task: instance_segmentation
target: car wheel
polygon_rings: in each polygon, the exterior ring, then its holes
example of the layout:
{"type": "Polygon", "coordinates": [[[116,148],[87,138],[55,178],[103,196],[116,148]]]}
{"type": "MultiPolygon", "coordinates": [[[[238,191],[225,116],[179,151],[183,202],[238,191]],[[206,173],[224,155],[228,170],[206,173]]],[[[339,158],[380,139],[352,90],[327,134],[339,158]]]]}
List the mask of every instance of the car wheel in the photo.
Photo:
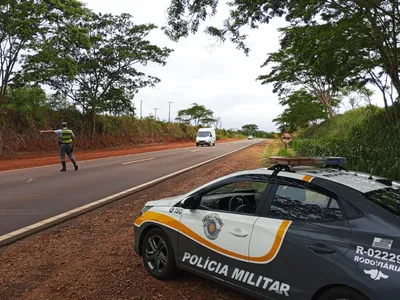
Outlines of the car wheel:
{"type": "Polygon", "coordinates": [[[200,144],[196,144],[196,147],[200,146],[198,145],[200,144]]]}
{"type": "Polygon", "coordinates": [[[350,288],[344,287],[337,287],[327,290],[322,296],[317,299],[320,300],[369,300],[366,296],[355,290],[350,288]]]}
{"type": "Polygon", "coordinates": [[[166,280],[171,279],[175,277],[177,268],[176,266],[174,252],[171,244],[165,232],[158,228],[156,228],[149,231],[146,235],[143,242],[142,251],[143,261],[146,268],[149,273],[156,278],[162,280],[166,280]]]}

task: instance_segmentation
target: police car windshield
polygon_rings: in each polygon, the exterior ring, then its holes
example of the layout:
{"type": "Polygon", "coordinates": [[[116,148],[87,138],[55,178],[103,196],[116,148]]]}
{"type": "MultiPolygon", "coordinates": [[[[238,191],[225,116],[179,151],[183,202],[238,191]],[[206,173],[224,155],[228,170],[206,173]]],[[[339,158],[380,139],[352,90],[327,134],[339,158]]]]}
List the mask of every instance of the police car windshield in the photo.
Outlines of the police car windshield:
{"type": "Polygon", "coordinates": [[[201,137],[209,137],[210,136],[210,132],[198,132],[198,135],[196,136],[201,137]]]}
{"type": "Polygon", "coordinates": [[[400,217],[400,190],[391,188],[386,188],[388,189],[382,189],[370,192],[365,194],[366,198],[370,200],[379,205],[385,209],[400,217]]]}

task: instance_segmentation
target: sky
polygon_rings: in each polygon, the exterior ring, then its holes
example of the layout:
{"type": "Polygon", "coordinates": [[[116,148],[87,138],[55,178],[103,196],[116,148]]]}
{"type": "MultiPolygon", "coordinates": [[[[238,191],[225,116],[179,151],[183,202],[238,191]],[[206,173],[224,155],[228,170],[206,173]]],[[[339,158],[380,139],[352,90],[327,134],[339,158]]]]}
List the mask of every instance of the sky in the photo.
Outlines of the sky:
{"type": "MultiPolygon", "coordinates": [[[[177,42],[173,42],[161,31],[161,27],[166,24],[166,13],[170,0],[83,0],[87,7],[97,12],[118,14],[127,13],[133,15],[135,24],[152,23],[158,26],[148,37],[151,42],[159,46],[171,48],[175,51],[170,55],[165,66],[154,64],[149,64],[142,70],[150,75],[160,78],[161,82],[154,88],[146,88],[139,91],[134,100],[138,116],[140,112],[140,102],[143,101],[142,110],[142,116],[148,116],[155,113],[154,108],[158,108],[156,113],[158,118],[162,120],[168,120],[169,102],[173,102],[171,106],[171,119],[175,119],[178,110],[189,108],[193,102],[205,106],[214,112],[214,116],[221,118],[222,127],[227,129],[232,128],[238,129],[247,124],[257,124],[261,130],[274,131],[276,127],[272,120],[283,111],[283,107],[279,105],[277,95],[273,93],[272,85],[263,85],[255,79],[260,75],[268,73],[268,68],[261,68],[262,63],[266,60],[268,53],[279,50],[279,33],[277,29],[287,25],[284,19],[274,19],[268,24],[262,25],[259,29],[246,31],[250,34],[247,42],[251,49],[249,56],[236,49],[234,44],[228,41],[223,44],[217,44],[215,39],[205,34],[203,25],[196,35],[192,35],[177,42]]],[[[222,0],[217,15],[205,23],[209,25],[221,26],[229,10],[222,0]]]]}

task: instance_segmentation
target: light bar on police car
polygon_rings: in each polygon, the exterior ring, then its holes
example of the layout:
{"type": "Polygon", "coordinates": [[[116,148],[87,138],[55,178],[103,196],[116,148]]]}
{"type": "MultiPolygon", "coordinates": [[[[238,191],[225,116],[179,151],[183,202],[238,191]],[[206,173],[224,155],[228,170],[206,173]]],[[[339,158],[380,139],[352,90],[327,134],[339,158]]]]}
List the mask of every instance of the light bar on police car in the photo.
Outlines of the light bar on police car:
{"type": "Polygon", "coordinates": [[[338,165],[342,165],[346,163],[346,158],[340,157],[291,157],[275,156],[271,156],[269,159],[269,163],[272,164],[278,165],[297,166],[310,166],[322,164],[331,166],[338,165]]]}

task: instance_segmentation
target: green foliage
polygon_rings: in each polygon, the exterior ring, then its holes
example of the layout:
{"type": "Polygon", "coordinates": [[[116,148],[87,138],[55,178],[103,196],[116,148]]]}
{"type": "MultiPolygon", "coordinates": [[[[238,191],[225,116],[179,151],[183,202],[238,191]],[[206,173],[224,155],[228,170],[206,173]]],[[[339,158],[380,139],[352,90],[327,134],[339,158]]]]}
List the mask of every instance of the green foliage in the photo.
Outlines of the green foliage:
{"type": "MultiPolygon", "coordinates": [[[[229,17],[225,20],[222,28],[211,26],[206,28],[207,33],[224,41],[228,38],[234,43],[237,44],[237,48],[243,50],[247,55],[250,50],[245,42],[246,35],[241,33],[240,29],[247,24],[252,28],[258,28],[259,23],[268,23],[271,18],[277,16],[282,16],[289,1],[276,1],[262,0],[258,1],[240,0],[233,0],[228,3],[231,9],[229,17]]],[[[167,26],[163,27],[164,31],[172,40],[177,41],[182,37],[186,37],[191,33],[197,33],[201,23],[207,19],[213,17],[217,12],[217,8],[220,1],[216,0],[172,0],[168,10],[168,21],[167,26]]]]}
{"type": "Polygon", "coordinates": [[[8,89],[7,96],[4,103],[4,107],[8,112],[10,114],[19,114],[19,123],[16,125],[19,127],[24,126],[28,126],[34,122],[43,122],[44,118],[44,112],[47,108],[47,104],[46,102],[47,98],[45,92],[41,87],[37,86],[28,86],[18,89],[8,89]]]}
{"type": "Polygon", "coordinates": [[[254,133],[258,131],[258,125],[254,124],[247,124],[243,126],[242,127],[242,131],[244,132],[248,135],[254,134],[256,134],[254,133]]]}
{"type": "MultiPolygon", "coordinates": [[[[400,140],[397,138],[400,133],[400,126],[395,126],[386,119],[384,109],[372,106],[352,110],[342,115],[336,116],[332,119],[326,121],[318,126],[312,127],[303,133],[300,139],[293,140],[293,147],[299,155],[310,156],[342,156],[348,158],[347,168],[353,170],[368,172],[373,168],[374,174],[400,180],[400,161],[399,157],[400,149],[400,140]]],[[[400,107],[397,105],[390,110],[396,109],[400,113],[400,107]]]]}
{"type": "Polygon", "coordinates": [[[216,129],[217,140],[224,139],[232,138],[237,139],[242,139],[246,138],[246,136],[238,132],[235,132],[231,130],[221,129],[216,129]]]}
{"type": "MultiPolygon", "coordinates": [[[[368,0],[352,1],[343,0],[331,1],[320,0],[276,1],[262,0],[258,1],[240,0],[233,0],[228,3],[230,10],[229,16],[224,20],[222,27],[207,27],[206,32],[224,41],[228,38],[247,54],[250,50],[245,41],[247,36],[241,32],[244,25],[256,30],[260,24],[270,23],[271,18],[285,16],[290,26],[282,30],[285,36],[282,40],[281,50],[270,55],[266,64],[277,63],[269,74],[259,78],[265,83],[274,83],[275,91],[281,94],[298,89],[299,85],[304,87],[329,108],[332,97],[336,95],[341,88],[350,84],[364,85],[368,82],[375,84],[383,94],[387,117],[390,120],[398,121],[398,114],[391,115],[388,108],[387,94],[390,87],[385,79],[385,75],[389,76],[398,95],[400,95],[400,53],[399,49],[400,31],[400,6],[398,1],[372,1],[368,0]]],[[[168,23],[163,31],[174,41],[197,32],[201,23],[215,15],[220,1],[216,0],[172,0],[168,12],[168,23]]]]}
{"type": "Polygon", "coordinates": [[[282,105],[289,106],[284,109],[283,113],[273,120],[279,128],[280,131],[287,131],[292,132],[297,130],[301,128],[305,128],[309,126],[311,122],[315,122],[318,120],[323,119],[324,120],[328,118],[328,111],[326,106],[322,105],[319,100],[315,97],[311,95],[304,90],[299,90],[290,95],[285,99],[281,101],[282,105]]]}
{"type": "Polygon", "coordinates": [[[179,122],[185,123],[189,123],[193,121],[195,126],[201,125],[208,126],[216,121],[216,120],[213,115],[214,114],[212,110],[208,109],[203,105],[200,105],[196,103],[193,103],[191,107],[187,109],[179,110],[176,119],[179,122]]]}
{"type": "Polygon", "coordinates": [[[63,69],[67,58],[73,64],[71,68],[76,69],[76,76],[72,77],[67,73],[52,74],[45,83],[49,84],[53,89],[66,95],[86,112],[92,115],[102,112],[107,112],[115,115],[134,114],[134,108],[131,101],[138,90],[147,86],[153,86],[160,81],[157,77],[147,75],[137,69],[136,65],[140,64],[145,65],[150,62],[166,65],[166,59],[172,50],[151,44],[146,38],[150,32],[156,28],[154,24],[144,25],[135,25],[132,21],[132,17],[128,14],[115,15],[109,14],[92,14],[90,19],[82,20],[83,25],[88,31],[90,42],[88,49],[78,44],[67,52],[61,50],[54,54],[46,63],[42,62],[38,67],[44,72],[55,68],[63,69]]]}
{"type": "Polygon", "coordinates": [[[342,28],[327,24],[325,25],[303,26],[291,26],[286,28],[280,29],[283,34],[281,41],[281,49],[275,53],[270,53],[263,67],[272,67],[269,73],[258,78],[264,84],[273,83],[274,87],[274,92],[278,93],[281,99],[299,89],[304,89],[311,95],[319,100],[321,104],[325,105],[328,110],[330,116],[334,115],[332,109],[335,105],[334,97],[345,84],[347,79],[357,76],[357,65],[352,62],[349,58],[349,50],[347,46],[347,36],[342,30],[342,28]]]}
{"type": "Polygon", "coordinates": [[[0,95],[0,110],[7,94],[7,87],[11,84],[20,84],[23,79],[24,72],[33,67],[31,61],[41,50],[48,42],[58,38],[61,32],[75,30],[74,20],[78,19],[87,12],[81,2],[73,0],[63,1],[58,0],[46,1],[3,0],[0,5],[0,95]]]}
{"type": "Polygon", "coordinates": [[[278,156],[285,156],[290,157],[294,156],[294,154],[292,150],[293,149],[287,148],[288,149],[282,148],[281,147],[275,155],[278,156]]]}

